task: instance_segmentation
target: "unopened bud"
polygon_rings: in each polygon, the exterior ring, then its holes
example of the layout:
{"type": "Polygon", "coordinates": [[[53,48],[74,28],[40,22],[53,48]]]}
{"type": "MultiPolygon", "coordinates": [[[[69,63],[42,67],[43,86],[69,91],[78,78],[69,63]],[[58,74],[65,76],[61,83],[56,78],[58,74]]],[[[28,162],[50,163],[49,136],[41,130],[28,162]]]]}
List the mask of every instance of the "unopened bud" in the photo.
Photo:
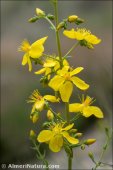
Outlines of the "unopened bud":
{"type": "Polygon", "coordinates": [[[36,14],[40,16],[44,16],[45,14],[45,12],[39,8],[36,8],[36,14]]]}
{"type": "Polygon", "coordinates": [[[49,14],[47,16],[48,19],[53,20],[54,20],[55,17],[53,16],[55,15],[49,14]]]}
{"type": "Polygon", "coordinates": [[[76,133],[77,131],[77,129],[72,129],[68,132],[72,133],[76,133]]]}
{"type": "Polygon", "coordinates": [[[75,137],[77,137],[77,138],[82,136],[82,133],[77,133],[76,132],[75,137]]]}
{"type": "Polygon", "coordinates": [[[77,20],[78,16],[74,15],[72,15],[68,17],[68,22],[71,22],[69,23],[74,22],[77,20]]]}
{"type": "Polygon", "coordinates": [[[47,117],[49,120],[53,120],[54,116],[52,112],[51,112],[49,109],[47,113],[47,117]]]}
{"type": "Polygon", "coordinates": [[[37,17],[33,17],[28,20],[28,22],[32,23],[36,22],[39,18],[36,16],[37,17]]]}
{"type": "Polygon", "coordinates": [[[96,142],[96,139],[89,139],[85,141],[84,144],[89,145],[90,145],[96,142]]]}
{"type": "Polygon", "coordinates": [[[78,17],[75,21],[76,24],[78,25],[83,23],[85,21],[83,19],[79,18],[78,17]]]}
{"type": "Polygon", "coordinates": [[[35,138],[36,137],[36,133],[32,130],[30,130],[30,138],[35,138]]]}
{"type": "Polygon", "coordinates": [[[30,115],[30,118],[34,124],[35,123],[37,122],[39,118],[39,114],[37,113],[32,114],[34,115],[30,115]]]}
{"type": "Polygon", "coordinates": [[[82,151],[83,150],[85,149],[85,145],[83,143],[81,146],[82,151]]]}
{"type": "Polygon", "coordinates": [[[94,157],[92,152],[89,152],[88,155],[93,161],[94,159],[94,157]]]}
{"type": "Polygon", "coordinates": [[[63,28],[66,29],[67,28],[67,24],[65,19],[64,21],[60,22],[57,27],[57,30],[59,30],[63,28]]]}
{"type": "Polygon", "coordinates": [[[50,122],[44,122],[42,126],[42,127],[46,127],[50,126],[50,122]]]}

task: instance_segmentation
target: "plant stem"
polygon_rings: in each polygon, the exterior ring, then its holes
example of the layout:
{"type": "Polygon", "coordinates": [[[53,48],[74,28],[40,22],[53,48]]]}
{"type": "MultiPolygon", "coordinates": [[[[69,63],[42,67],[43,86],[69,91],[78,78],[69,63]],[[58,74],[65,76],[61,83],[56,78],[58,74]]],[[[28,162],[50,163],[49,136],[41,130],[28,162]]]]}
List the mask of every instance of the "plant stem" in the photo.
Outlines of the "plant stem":
{"type": "Polygon", "coordinates": [[[60,62],[60,68],[62,68],[63,64],[62,56],[61,51],[60,39],[58,29],[57,31],[58,19],[58,0],[54,1],[54,6],[55,16],[55,20],[56,30],[55,28],[56,32],[55,30],[56,36],[57,45],[58,49],[58,53],[60,62]]]}
{"type": "Polygon", "coordinates": [[[49,23],[56,32],[56,27],[55,26],[51,21],[51,20],[46,17],[44,17],[49,23]]]}
{"type": "Polygon", "coordinates": [[[66,102],[65,105],[65,110],[67,122],[69,125],[70,120],[69,109],[69,102],[66,102]]]}
{"type": "MultiPolygon", "coordinates": [[[[60,63],[60,68],[64,67],[63,66],[63,60],[61,50],[60,40],[59,33],[57,29],[58,23],[58,0],[55,0],[54,3],[55,17],[56,32],[56,38],[58,50],[58,52],[60,63]]],[[[69,113],[69,102],[66,102],[65,105],[65,110],[67,122],[69,125],[70,120],[69,113]]],[[[69,154],[68,159],[68,170],[71,170],[72,168],[72,158],[69,154]]]]}
{"type": "Polygon", "coordinates": [[[96,164],[94,168],[92,169],[95,170],[99,167],[102,162],[101,161],[106,150],[108,146],[109,140],[110,142],[110,137],[107,137],[106,144],[104,146],[102,151],[98,162],[96,162],[96,164]]]}
{"type": "Polygon", "coordinates": [[[72,170],[72,157],[69,156],[68,159],[68,170],[72,170]]]}
{"type": "Polygon", "coordinates": [[[79,112],[74,118],[69,121],[72,122],[73,122],[78,119],[81,115],[79,112]]]}
{"type": "Polygon", "coordinates": [[[69,55],[72,50],[79,45],[79,42],[77,42],[77,43],[73,45],[69,51],[67,52],[63,58],[64,58],[69,55]]]}
{"type": "Polygon", "coordinates": [[[48,164],[47,160],[44,159],[41,154],[34,140],[32,140],[33,143],[39,156],[44,164],[46,165],[46,170],[49,170],[48,165],[48,164]]]}

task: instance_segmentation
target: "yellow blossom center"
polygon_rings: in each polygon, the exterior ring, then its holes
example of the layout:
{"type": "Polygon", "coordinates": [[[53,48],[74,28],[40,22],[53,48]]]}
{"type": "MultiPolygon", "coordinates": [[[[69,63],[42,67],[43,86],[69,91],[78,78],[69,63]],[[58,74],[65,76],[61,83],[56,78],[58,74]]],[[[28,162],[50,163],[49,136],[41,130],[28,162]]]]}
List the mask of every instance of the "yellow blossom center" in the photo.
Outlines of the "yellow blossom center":
{"type": "Polygon", "coordinates": [[[24,40],[21,45],[19,49],[19,51],[29,52],[29,51],[31,47],[28,41],[26,40],[24,40]]]}
{"type": "Polygon", "coordinates": [[[70,74],[68,73],[67,72],[64,76],[65,80],[70,80],[71,78],[70,74]]]}
{"type": "Polygon", "coordinates": [[[52,131],[53,131],[54,135],[57,135],[61,133],[62,129],[62,127],[58,125],[54,127],[52,131]]]}
{"type": "Polygon", "coordinates": [[[91,33],[90,31],[85,29],[86,28],[81,28],[83,29],[77,29],[77,32],[80,33],[85,36],[88,35],[92,34],[91,33]]]}
{"type": "Polygon", "coordinates": [[[39,95],[37,96],[37,100],[41,100],[43,97],[39,95]]]}
{"type": "Polygon", "coordinates": [[[91,104],[92,100],[92,97],[91,99],[88,95],[86,99],[83,103],[84,107],[89,106],[91,104]]]}
{"type": "Polygon", "coordinates": [[[24,52],[28,52],[30,50],[30,46],[23,46],[22,49],[24,52]]]}

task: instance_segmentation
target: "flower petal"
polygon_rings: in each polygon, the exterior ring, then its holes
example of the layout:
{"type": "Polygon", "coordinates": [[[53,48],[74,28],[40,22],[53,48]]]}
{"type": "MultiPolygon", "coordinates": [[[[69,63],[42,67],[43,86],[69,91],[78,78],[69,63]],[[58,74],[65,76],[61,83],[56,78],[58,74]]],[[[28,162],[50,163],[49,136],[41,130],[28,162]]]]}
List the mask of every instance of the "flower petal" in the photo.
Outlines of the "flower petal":
{"type": "Polygon", "coordinates": [[[35,109],[38,109],[36,110],[42,111],[44,107],[45,102],[43,98],[42,100],[37,101],[35,104],[35,109]]]}
{"type": "Polygon", "coordinates": [[[61,76],[64,76],[67,72],[68,74],[69,66],[67,65],[65,66],[60,70],[57,71],[57,74],[61,76]]]}
{"type": "Polygon", "coordinates": [[[42,54],[44,50],[44,49],[43,45],[45,41],[47,38],[48,37],[43,37],[45,38],[42,38],[38,40],[32,44],[30,49],[29,54],[32,58],[39,58],[42,54]]]}
{"type": "Polygon", "coordinates": [[[98,118],[103,118],[103,113],[100,108],[99,108],[95,106],[88,106],[84,108],[83,112],[83,116],[88,117],[92,115],[92,114],[98,118]]]}
{"type": "Polygon", "coordinates": [[[51,79],[48,85],[50,86],[48,87],[50,87],[56,91],[58,91],[60,86],[64,83],[65,79],[60,76],[57,75],[51,79]]]}
{"type": "Polygon", "coordinates": [[[46,75],[50,76],[51,75],[47,75],[51,73],[51,68],[46,68],[45,76],[46,75]]]}
{"type": "Polygon", "coordinates": [[[46,37],[44,37],[38,40],[31,45],[32,47],[35,46],[40,45],[38,44],[43,45],[46,40],[48,37],[47,35],[46,37]]]}
{"type": "Polygon", "coordinates": [[[54,60],[47,60],[44,64],[43,66],[48,68],[49,67],[54,67],[56,65],[56,61],[54,60]]]}
{"type": "Polygon", "coordinates": [[[85,36],[86,35],[80,32],[76,31],[75,32],[75,39],[81,41],[79,40],[83,40],[85,36]]]}
{"type": "Polygon", "coordinates": [[[41,74],[45,73],[46,69],[47,68],[43,68],[35,72],[35,74],[41,74]]]}
{"type": "Polygon", "coordinates": [[[28,61],[28,54],[26,52],[23,57],[22,64],[22,65],[26,65],[28,61]]]}
{"type": "Polygon", "coordinates": [[[74,76],[74,77],[71,78],[71,80],[79,89],[84,90],[88,89],[89,87],[89,85],[84,82],[84,81],[79,78],[74,76]]]}
{"type": "Polygon", "coordinates": [[[62,33],[69,38],[74,39],[75,39],[75,30],[73,29],[69,31],[67,30],[66,30],[62,33]]]}
{"type": "Polygon", "coordinates": [[[32,69],[32,64],[30,58],[31,57],[28,57],[28,61],[29,71],[33,70],[32,69]]]}
{"type": "Polygon", "coordinates": [[[64,84],[63,83],[59,89],[59,93],[60,91],[61,98],[63,102],[68,102],[71,96],[73,90],[73,86],[71,82],[70,81],[66,81],[64,84]]]}
{"type": "Polygon", "coordinates": [[[83,109],[83,104],[77,103],[72,103],[74,104],[69,104],[69,112],[81,112],[83,109]]]}
{"type": "Polygon", "coordinates": [[[41,57],[42,53],[43,53],[44,49],[43,45],[38,44],[34,46],[30,49],[29,54],[32,58],[37,58],[41,57]]]}
{"type": "Polygon", "coordinates": [[[52,131],[48,130],[44,130],[40,132],[37,138],[38,142],[46,142],[50,140],[53,134],[52,131]]]}
{"type": "Polygon", "coordinates": [[[69,125],[64,128],[62,128],[62,130],[67,131],[71,129],[74,125],[74,123],[73,123],[69,125]]]}
{"type": "Polygon", "coordinates": [[[85,68],[82,67],[78,67],[75,69],[71,72],[70,71],[70,76],[72,76],[79,73],[80,72],[85,68]]]}
{"type": "Polygon", "coordinates": [[[45,99],[48,101],[53,102],[58,102],[59,101],[55,96],[49,95],[45,95],[44,98],[45,99]]]}
{"type": "Polygon", "coordinates": [[[57,135],[55,136],[50,139],[49,146],[50,150],[52,150],[54,152],[59,152],[60,151],[62,146],[63,146],[63,139],[62,135],[57,135]]]}
{"type": "Polygon", "coordinates": [[[67,139],[69,143],[74,144],[78,144],[79,142],[79,140],[74,138],[75,137],[71,137],[68,132],[64,131],[63,133],[62,131],[62,135],[67,139]]]}
{"type": "Polygon", "coordinates": [[[94,35],[87,35],[85,38],[86,41],[92,44],[99,44],[101,41],[102,40],[98,38],[94,35]]]}

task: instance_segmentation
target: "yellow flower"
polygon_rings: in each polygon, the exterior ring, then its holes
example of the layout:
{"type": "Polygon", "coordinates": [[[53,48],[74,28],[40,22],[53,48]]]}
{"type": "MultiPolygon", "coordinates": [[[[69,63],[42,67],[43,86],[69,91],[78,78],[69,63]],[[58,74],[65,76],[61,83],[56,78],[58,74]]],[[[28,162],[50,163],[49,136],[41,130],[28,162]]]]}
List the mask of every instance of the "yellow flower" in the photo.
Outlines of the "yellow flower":
{"type": "Polygon", "coordinates": [[[93,45],[97,44],[101,42],[101,39],[97,38],[95,35],[91,34],[91,32],[90,31],[83,28],[79,29],[79,27],[77,30],[71,29],[73,30],[66,30],[62,33],[69,38],[74,39],[75,39],[81,42],[81,45],[87,46],[89,48],[93,48],[93,45]]]}
{"type": "MultiPolygon", "coordinates": [[[[55,66],[57,63],[57,61],[56,60],[51,58],[47,58],[44,63],[43,66],[43,68],[35,72],[35,74],[41,74],[45,73],[45,75],[49,75],[52,71],[52,70],[55,66]]],[[[50,76],[49,77],[50,79],[50,76]]]]}
{"type": "Polygon", "coordinates": [[[89,85],[84,82],[84,81],[79,78],[75,76],[73,75],[75,75],[82,71],[83,69],[83,67],[77,67],[76,69],[69,71],[69,66],[65,66],[64,68],[63,66],[63,69],[58,71],[57,74],[59,74],[55,76],[50,80],[49,85],[50,87],[56,91],[59,91],[61,96],[62,101],[64,102],[68,102],[71,96],[73,89],[73,84],[77,86],[79,89],[84,90],[88,89],[89,87],[89,85]]]}
{"type": "Polygon", "coordinates": [[[75,137],[71,137],[68,131],[69,130],[75,125],[73,124],[71,124],[65,127],[63,127],[64,125],[64,123],[57,123],[59,124],[54,124],[51,128],[50,126],[50,130],[42,130],[39,134],[37,138],[38,142],[42,143],[44,142],[49,144],[50,151],[51,149],[54,152],[59,152],[61,149],[63,145],[64,139],[66,139],[69,143],[74,144],[80,143],[79,142],[79,140],[74,138],[75,137]]]}
{"type": "Polygon", "coordinates": [[[41,111],[45,108],[44,107],[47,103],[47,101],[54,102],[59,102],[59,98],[58,100],[55,96],[49,95],[41,96],[39,92],[37,91],[39,90],[34,90],[33,94],[30,96],[28,102],[34,103],[33,106],[31,113],[32,114],[34,112],[36,111],[34,110],[41,111]]]}
{"type": "Polygon", "coordinates": [[[26,40],[23,41],[19,49],[19,51],[21,51],[25,52],[24,57],[23,55],[22,65],[24,65],[28,64],[29,68],[29,71],[33,70],[32,69],[32,65],[31,58],[37,58],[41,57],[44,50],[44,46],[43,45],[47,38],[48,37],[43,37],[45,38],[42,38],[38,40],[32,44],[30,45],[28,41],[26,40]]]}
{"type": "MultiPolygon", "coordinates": [[[[48,58],[44,61],[43,68],[35,72],[35,74],[41,74],[45,73],[46,77],[48,74],[49,77],[48,78],[50,79],[50,73],[52,73],[52,71],[57,71],[60,67],[59,60],[58,62],[59,57],[56,57],[56,59],[54,58],[48,58]]],[[[63,66],[68,66],[69,65],[66,59],[64,59],[63,62],[63,66]]]]}
{"type": "Polygon", "coordinates": [[[99,107],[94,106],[90,106],[92,103],[93,98],[91,98],[88,96],[87,95],[85,101],[84,98],[83,98],[81,103],[74,103],[69,105],[69,111],[72,112],[80,112],[84,115],[82,116],[89,117],[92,115],[96,116],[98,118],[103,118],[103,113],[99,107]]]}

